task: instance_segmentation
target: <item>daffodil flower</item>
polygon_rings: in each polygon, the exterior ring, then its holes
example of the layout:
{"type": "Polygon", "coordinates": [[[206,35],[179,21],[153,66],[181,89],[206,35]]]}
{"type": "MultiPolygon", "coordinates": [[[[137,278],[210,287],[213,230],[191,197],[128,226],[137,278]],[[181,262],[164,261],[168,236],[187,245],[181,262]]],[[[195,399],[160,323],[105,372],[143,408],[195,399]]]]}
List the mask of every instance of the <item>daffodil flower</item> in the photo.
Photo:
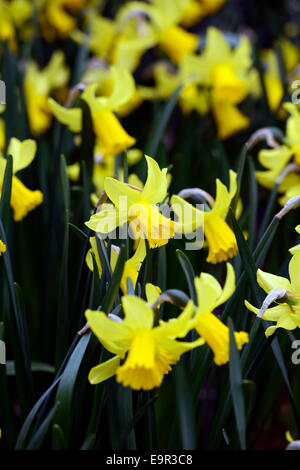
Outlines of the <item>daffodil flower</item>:
{"type": "Polygon", "coordinates": [[[272,149],[265,149],[260,151],[258,157],[260,163],[266,170],[256,172],[256,178],[261,185],[269,189],[272,189],[280,176],[284,171],[290,162],[296,167],[291,169],[280,183],[279,188],[279,193],[286,193],[278,200],[283,206],[290,198],[300,195],[300,176],[297,167],[300,167],[300,140],[298,131],[300,124],[300,114],[297,106],[291,103],[284,103],[283,108],[291,114],[286,123],[286,135],[284,140],[284,144],[272,149]]]}
{"type": "MultiPolygon", "coordinates": [[[[281,299],[277,301],[278,305],[265,310],[261,318],[265,320],[277,322],[275,326],[271,326],[267,328],[265,334],[267,337],[273,334],[277,328],[283,328],[287,330],[292,330],[300,326],[300,253],[296,253],[292,258],[289,264],[289,274],[290,280],[283,277],[264,272],[260,268],[257,272],[257,281],[260,286],[268,295],[275,290],[282,290],[286,293],[281,299]]],[[[247,300],[245,304],[248,309],[256,314],[260,314],[260,309],[253,307],[247,300]]]]}
{"type": "Polygon", "coordinates": [[[182,80],[187,81],[191,85],[193,84],[210,90],[211,102],[212,110],[217,124],[218,134],[220,138],[225,139],[249,126],[249,119],[241,113],[237,107],[251,91],[250,86],[252,82],[254,69],[252,68],[251,51],[251,47],[249,41],[246,37],[242,36],[240,42],[233,51],[222,33],[218,29],[210,26],[207,31],[206,44],[204,51],[198,56],[194,54],[188,54],[183,57],[180,66],[180,75],[182,80]]]}
{"type": "MultiPolygon", "coordinates": [[[[99,141],[103,157],[112,157],[134,145],[135,139],[129,135],[121,125],[118,119],[114,113],[121,106],[128,101],[134,92],[135,88],[134,80],[130,73],[123,69],[111,67],[111,94],[108,96],[96,96],[98,83],[94,83],[88,86],[81,96],[82,99],[86,101],[90,108],[93,124],[94,133],[99,141]]],[[[52,112],[60,122],[68,126],[71,131],[77,133],[82,132],[82,112],[80,108],[76,108],[68,109],[59,105],[51,98],[47,101],[52,112]]]]}
{"type": "Polygon", "coordinates": [[[183,311],[178,317],[165,322],[160,320],[158,327],[154,325],[154,312],[146,302],[139,297],[131,296],[124,296],[121,301],[125,316],[123,320],[116,322],[111,320],[102,312],[87,310],[85,315],[93,332],[106,349],[114,355],[111,359],[91,369],[89,376],[90,383],[97,384],[115,375],[118,382],[135,390],[150,390],[160,386],[164,376],[171,371],[173,365],[178,362],[183,353],[203,344],[203,340],[199,339],[193,342],[177,341],[183,339],[190,330],[192,324],[191,319],[194,308],[191,300],[183,311]]]}
{"type": "MultiPolygon", "coordinates": [[[[204,232],[205,238],[208,244],[209,250],[207,262],[215,264],[225,261],[235,256],[238,250],[237,242],[234,233],[225,220],[229,210],[231,202],[235,195],[237,190],[236,173],[230,170],[230,184],[229,191],[226,187],[218,178],[216,181],[216,199],[213,203],[211,210],[203,213],[204,219],[204,232]]],[[[184,202],[182,198],[178,196],[172,196],[171,201],[172,206],[176,204],[179,206],[184,202]]],[[[199,209],[193,207],[193,211],[195,211],[193,218],[196,219],[199,209]]]]}
{"type": "MultiPolygon", "coordinates": [[[[184,17],[186,11],[188,6],[189,0],[155,0],[150,4],[143,2],[130,2],[120,9],[119,20],[124,20],[140,13],[146,15],[149,20],[151,28],[145,36],[149,40],[152,47],[157,43],[164,50],[174,63],[178,64],[185,54],[195,52],[197,48],[199,40],[198,36],[184,30],[179,24],[184,17]]],[[[138,34],[135,40],[138,48],[138,34]]]]}
{"type": "MultiPolygon", "coordinates": [[[[13,157],[13,172],[11,196],[10,203],[14,212],[14,220],[19,221],[26,217],[28,213],[34,209],[43,202],[43,194],[38,190],[32,191],[25,186],[15,174],[19,171],[29,166],[35,157],[36,151],[36,142],[28,139],[22,142],[15,138],[12,138],[9,144],[7,153],[13,157]]],[[[0,189],[1,191],[6,167],[6,159],[2,156],[0,156],[0,189]]]]}
{"type": "Polygon", "coordinates": [[[111,178],[106,178],[104,184],[105,192],[113,204],[106,205],[105,209],[92,216],[90,221],[85,224],[92,230],[102,233],[108,233],[114,230],[128,221],[130,224],[131,232],[134,238],[138,238],[141,236],[148,239],[150,247],[152,248],[166,244],[170,238],[174,238],[174,222],[161,214],[155,204],[162,202],[167,194],[167,169],[160,170],[158,164],[150,157],[146,156],[148,167],[148,177],[144,189],[130,187],[126,184],[111,178]]]}
{"type": "MultiPolygon", "coordinates": [[[[145,241],[142,239],[140,239],[138,246],[133,256],[126,261],[123,272],[120,285],[121,289],[126,296],[127,292],[127,279],[130,278],[132,282],[134,288],[135,288],[141,266],[146,256],[146,250],[145,241]]],[[[99,276],[101,279],[102,268],[97,246],[96,237],[91,237],[90,240],[91,248],[88,252],[86,257],[86,261],[88,266],[91,271],[93,271],[93,263],[92,256],[94,256],[98,269],[99,276]]],[[[111,248],[111,258],[110,263],[112,271],[114,272],[118,259],[119,253],[119,247],[112,245],[111,248]]]]}
{"type": "MultiPolygon", "coordinates": [[[[227,263],[227,277],[223,290],[217,280],[211,275],[207,273],[203,273],[194,280],[197,296],[197,305],[194,319],[195,323],[195,328],[199,335],[208,345],[212,350],[214,354],[214,362],[218,365],[226,364],[229,360],[229,329],[217,316],[213,314],[213,310],[227,301],[235,290],[235,275],[234,270],[231,264],[227,263]]],[[[237,346],[240,351],[244,344],[248,342],[248,334],[242,331],[234,333],[237,346]]]]}
{"type": "Polygon", "coordinates": [[[48,64],[44,69],[39,70],[35,62],[30,62],[27,67],[25,75],[24,86],[29,121],[31,132],[37,136],[47,131],[51,125],[52,119],[51,113],[47,101],[50,94],[54,89],[60,88],[66,85],[69,78],[69,71],[65,64],[65,60],[62,51],[56,51],[48,64]]]}

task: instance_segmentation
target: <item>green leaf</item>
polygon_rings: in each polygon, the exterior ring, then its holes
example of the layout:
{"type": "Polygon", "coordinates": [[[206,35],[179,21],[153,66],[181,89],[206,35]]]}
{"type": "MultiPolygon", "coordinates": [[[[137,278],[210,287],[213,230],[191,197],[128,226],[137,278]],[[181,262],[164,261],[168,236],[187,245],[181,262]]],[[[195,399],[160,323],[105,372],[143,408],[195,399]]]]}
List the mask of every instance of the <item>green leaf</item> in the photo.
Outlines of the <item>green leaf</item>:
{"type": "Polygon", "coordinates": [[[111,280],[108,287],[107,292],[103,301],[101,308],[102,311],[108,314],[112,308],[119,290],[120,283],[122,278],[124,267],[126,260],[126,248],[123,244],[120,249],[120,253],[118,259],[116,267],[111,280]]]}
{"type": "Polygon", "coordinates": [[[230,385],[235,416],[237,426],[241,449],[246,451],[246,424],[245,409],[241,368],[240,360],[238,351],[235,339],[233,325],[232,321],[229,317],[230,343],[230,360],[229,365],[230,385]]]}
{"type": "Polygon", "coordinates": [[[38,429],[29,442],[28,446],[27,446],[26,450],[39,450],[45,438],[55,412],[56,408],[57,405],[55,404],[50,411],[47,416],[44,420],[42,424],[38,429]]]}
{"type": "Polygon", "coordinates": [[[185,253],[180,250],[176,250],[176,254],[179,261],[186,277],[186,278],[188,285],[190,296],[196,306],[197,304],[197,296],[195,287],[194,282],[195,277],[196,277],[191,263],[187,256],[186,257],[185,253]]]}
{"type": "Polygon", "coordinates": [[[54,418],[54,424],[59,425],[67,441],[70,430],[71,422],[71,411],[72,401],[77,375],[91,337],[91,333],[87,333],[81,337],[69,360],[61,377],[55,399],[56,407],[54,418]]]}
{"type": "Polygon", "coordinates": [[[176,383],[176,398],[179,416],[180,426],[180,430],[182,441],[182,448],[185,450],[192,450],[196,449],[195,426],[195,405],[192,399],[192,394],[191,389],[189,383],[189,379],[185,371],[182,363],[179,363],[176,367],[175,371],[176,383]]]}

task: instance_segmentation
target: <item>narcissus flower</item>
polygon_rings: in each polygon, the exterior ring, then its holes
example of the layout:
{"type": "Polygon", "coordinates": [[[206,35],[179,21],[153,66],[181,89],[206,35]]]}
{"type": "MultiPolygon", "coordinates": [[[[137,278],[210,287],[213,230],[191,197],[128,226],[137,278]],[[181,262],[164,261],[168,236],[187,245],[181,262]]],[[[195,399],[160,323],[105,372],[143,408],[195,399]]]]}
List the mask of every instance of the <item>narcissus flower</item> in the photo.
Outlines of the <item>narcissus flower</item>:
{"type": "Polygon", "coordinates": [[[207,29],[207,36],[205,49],[199,56],[192,54],[183,56],[180,66],[180,76],[191,85],[192,84],[199,86],[210,91],[212,111],[215,117],[220,138],[225,139],[249,126],[249,119],[241,113],[237,107],[250,92],[250,83],[252,79],[253,72],[251,56],[251,46],[249,41],[246,37],[242,36],[239,43],[233,50],[221,32],[213,26],[207,29]]]}
{"type": "MultiPolygon", "coordinates": [[[[81,97],[89,105],[92,117],[94,132],[99,143],[103,157],[112,157],[121,152],[134,145],[135,139],[127,133],[120,123],[114,112],[118,111],[118,108],[128,101],[135,91],[135,85],[134,80],[130,73],[123,69],[112,67],[111,72],[110,94],[103,96],[97,96],[98,83],[94,83],[88,86],[81,97]]],[[[80,108],[76,108],[68,109],[59,105],[51,98],[47,101],[52,112],[60,122],[68,126],[71,131],[78,133],[82,131],[82,112],[80,108]]]]}
{"type": "MultiPolygon", "coordinates": [[[[22,142],[15,138],[12,138],[9,144],[7,153],[13,157],[13,173],[11,195],[10,203],[14,212],[14,220],[19,221],[26,217],[28,213],[34,209],[43,202],[43,194],[38,190],[32,191],[25,186],[16,175],[14,174],[30,165],[34,158],[36,153],[36,142],[28,139],[22,142]]],[[[6,167],[6,159],[2,156],[0,156],[0,189],[1,191],[6,167]]]]}
{"type": "MultiPolygon", "coordinates": [[[[267,273],[259,269],[257,272],[257,281],[260,286],[271,298],[274,293],[274,297],[270,301],[279,304],[271,308],[263,309],[262,319],[276,322],[276,326],[271,326],[267,328],[265,334],[267,337],[273,334],[277,328],[283,328],[287,330],[292,330],[300,326],[300,253],[298,252],[291,258],[289,265],[289,274],[290,280],[283,277],[267,273]],[[276,294],[279,292],[280,296],[276,294]]],[[[245,304],[248,309],[256,314],[260,314],[260,309],[254,307],[246,300],[245,304]]]]}
{"type": "Polygon", "coordinates": [[[300,195],[300,177],[299,173],[300,163],[300,139],[299,135],[300,119],[300,114],[297,106],[291,103],[285,103],[282,107],[291,114],[286,123],[286,135],[284,139],[284,143],[272,149],[265,149],[260,151],[258,157],[260,163],[266,170],[257,171],[256,176],[259,183],[263,186],[269,189],[273,188],[281,174],[284,174],[284,171],[291,162],[293,165],[280,183],[278,191],[285,194],[278,200],[283,206],[290,198],[300,195]]]}
{"type": "MultiPolygon", "coordinates": [[[[208,244],[209,250],[207,261],[214,264],[225,261],[235,256],[238,250],[237,242],[234,233],[225,220],[229,210],[231,202],[235,195],[237,190],[236,173],[230,170],[230,184],[229,191],[226,187],[218,178],[216,181],[216,200],[211,202],[213,205],[210,211],[206,211],[203,213],[204,219],[204,232],[205,238],[208,244]]],[[[176,204],[180,205],[184,200],[178,196],[173,196],[171,200],[171,205],[176,204]]],[[[199,212],[199,210],[193,207],[195,213],[199,212]]],[[[194,214],[193,218],[198,217],[194,214]]]]}
{"type": "MultiPolygon", "coordinates": [[[[138,246],[133,256],[126,261],[125,264],[121,281],[120,286],[125,296],[127,293],[127,279],[130,278],[132,282],[134,288],[135,288],[141,266],[146,256],[146,251],[145,240],[140,239],[138,246]]],[[[93,263],[92,256],[94,256],[98,269],[99,276],[101,279],[102,268],[98,251],[96,237],[91,237],[90,240],[91,248],[88,253],[86,259],[87,264],[90,270],[93,271],[93,263]]],[[[119,252],[119,247],[112,245],[111,248],[111,258],[110,263],[112,271],[114,271],[118,260],[119,252]]]]}
{"type": "Polygon", "coordinates": [[[52,120],[51,112],[47,103],[48,98],[52,91],[65,86],[69,78],[69,71],[65,64],[64,54],[60,51],[56,51],[48,64],[44,69],[39,70],[35,62],[30,62],[27,67],[25,75],[24,87],[27,106],[27,110],[31,132],[37,136],[47,131],[51,124],[52,120]]]}
{"type": "MultiPolygon", "coordinates": [[[[218,365],[223,365],[229,361],[229,329],[217,316],[212,313],[215,308],[227,301],[235,289],[235,275],[233,267],[227,262],[227,276],[224,288],[223,290],[217,280],[211,275],[207,273],[201,273],[200,277],[195,278],[195,286],[197,294],[197,304],[195,318],[195,328],[198,333],[213,351],[214,355],[214,362],[218,365]]],[[[242,331],[234,333],[237,346],[240,351],[244,344],[248,342],[248,334],[242,331]]]]}
{"type": "MultiPolygon", "coordinates": [[[[145,37],[150,39],[151,46],[158,44],[170,58],[177,65],[185,54],[195,52],[197,48],[199,40],[198,36],[184,30],[179,24],[184,17],[189,1],[190,0],[155,0],[150,4],[143,2],[130,2],[120,9],[119,20],[126,21],[126,19],[135,18],[137,25],[143,20],[143,15],[149,19],[150,29],[145,37]]],[[[138,35],[136,35],[136,48],[139,43],[138,35]]]]}
{"type": "Polygon", "coordinates": [[[6,246],[0,239],[0,257],[1,255],[1,254],[6,252],[6,246]]]}
{"type": "Polygon", "coordinates": [[[176,231],[183,233],[189,228],[187,222],[184,228],[181,223],[175,222],[170,218],[163,215],[159,210],[156,204],[163,202],[167,195],[168,182],[167,173],[167,169],[161,170],[155,160],[148,156],[146,156],[148,167],[148,175],[147,180],[143,189],[133,187],[112,178],[106,178],[104,184],[105,191],[110,200],[114,204],[107,204],[96,214],[86,224],[90,229],[100,233],[109,233],[128,222],[131,236],[135,239],[142,237],[147,239],[151,248],[165,245],[169,239],[173,238],[176,231]]]}
{"type": "Polygon", "coordinates": [[[178,317],[165,322],[160,320],[158,327],[154,325],[154,313],[151,307],[141,298],[133,296],[124,296],[121,301],[125,316],[123,320],[113,321],[102,312],[87,310],[85,315],[92,330],[104,347],[114,355],[111,359],[91,369],[88,380],[93,384],[97,384],[115,375],[118,382],[135,390],[150,390],[161,385],[164,375],[171,371],[171,366],[178,362],[183,353],[203,344],[203,340],[199,339],[193,342],[177,341],[177,339],[183,339],[189,331],[192,324],[191,319],[194,308],[191,300],[183,311],[178,317]]]}

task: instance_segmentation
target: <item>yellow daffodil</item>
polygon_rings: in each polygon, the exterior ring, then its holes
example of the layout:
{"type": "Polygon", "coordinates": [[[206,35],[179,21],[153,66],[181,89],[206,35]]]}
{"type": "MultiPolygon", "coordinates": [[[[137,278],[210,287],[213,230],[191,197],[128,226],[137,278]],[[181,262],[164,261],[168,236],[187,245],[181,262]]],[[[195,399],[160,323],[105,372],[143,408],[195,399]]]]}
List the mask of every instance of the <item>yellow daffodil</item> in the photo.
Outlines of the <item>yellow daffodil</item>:
{"type": "MultiPolygon", "coordinates": [[[[36,153],[36,143],[32,140],[26,140],[22,142],[15,138],[12,138],[9,144],[7,153],[13,157],[13,175],[12,182],[11,199],[10,203],[14,211],[14,220],[19,221],[26,217],[28,213],[34,209],[43,202],[43,194],[38,190],[32,191],[25,186],[16,175],[14,174],[30,165],[34,158],[36,153]]],[[[0,188],[1,190],[6,167],[6,161],[4,157],[0,155],[0,188]]]]}
{"type": "Polygon", "coordinates": [[[1,255],[1,254],[6,252],[6,246],[0,239],[0,257],[1,255]]]}
{"type": "Polygon", "coordinates": [[[266,171],[257,171],[256,176],[259,183],[263,186],[269,189],[273,188],[278,178],[283,172],[289,163],[292,163],[296,166],[284,178],[279,187],[279,193],[286,193],[280,198],[279,202],[283,205],[292,197],[300,195],[300,176],[296,167],[300,167],[300,140],[298,131],[300,124],[300,114],[297,106],[291,103],[286,103],[282,106],[292,115],[287,119],[286,130],[286,135],[284,140],[284,144],[278,146],[272,149],[265,149],[260,151],[258,157],[259,161],[266,171]]]}
{"type": "MultiPolygon", "coordinates": [[[[211,312],[216,308],[226,302],[235,290],[235,275],[233,267],[227,262],[227,276],[224,288],[223,290],[217,280],[211,275],[207,273],[201,273],[200,277],[195,278],[195,286],[197,294],[197,301],[198,305],[196,311],[194,319],[195,323],[195,328],[198,333],[213,351],[214,355],[214,362],[218,365],[223,365],[229,361],[229,328],[221,322],[219,318],[211,312]]],[[[244,344],[248,342],[248,334],[242,331],[234,333],[237,346],[240,351],[244,344]]]]}
{"type": "MultiPolygon", "coordinates": [[[[212,263],[219,263],[227,260],[235,256],[238,250],[236,239],[234,233],[225,220],[229,210],[231,202],[237,191],[236,173],[230,170],[230,184],[229,191],[226,187],[218,178],[216,181],[216,198],[210,211],[204,212],[204,232],[205,238],[208,244],[209,250],[207,262],[212,263]]],[[[173,196],[171,200],[172,207],[175,203],[179,205],[183,203],[183,199],[178,196],[173,196]]],[[[193,207],[193,209],[196,213],[201,211],[193,207]]],[[[197,216],[194,214],[193,219],[195,220],[197,216]]]]}
{"type": "Polygon", "coordinates": [[[248,127],[249,125],[249,119],[242,114],[237,107],[250,92],[250,86],[249,84],[252,72],[251,47],[249,40],[245,37],[241,37],[239,44],[232,50],[230,46],[221,32],[214,27],[210,27],[207,31],[206,45],[204,51],[198,56],[192,54],[183,56],[180,68],[180,76],[191,85],[192,84],[203,87],[210,90],[212,109],[216,120],[219,137],[223,139],[229,137],[235,133],[248,127]]]}
{"type": "Polygon", "coordinates": [[[52,118],[50,110],[47,103],[48,98],[51,92],[55,89],[61,88],[67,84],[69,77],[69,71],[65,64],[64,54],[60,51],[56,51],[48,64],[44,69],[39,70],[35,62],[30,62],[26,69],[24,85],[30,128],[32,133],[37,136],[47,131],[51,124],[52,118]]]}
{"type": "Polygon", "coordinates": [[[101,312],[86,310],[86,317],[92,330],[104,347],[114,355],[111,359],[91,369],[88,380],[93,384],[97,384],[115,375],[118,382],[135,390],[150,390],[161,385],[164,375],[171,371],[171,366],[178,362],[183,353],[203,344],[202,339],[192,342],[177,341],[176,337],[182,339],[189,333],[194,308],[191,300],[183,311],[178,317],[165,322],[160,321],[158,326],[154,326],[154,312],[146,302],[140,298],[133,296],[126,296],[121,299],[125,316],[123,320],[113,321],[101,312]]]}
{"type": "Polygon", "coordinates": [[[176,223],[169,218],[165,217],[159,210],[156,204],[163,202],[167,194],[168,179],[167,178],[167,169],[161,170],[155,160],[148,156],[146,156],[148,167],[148,175],[147,180],[143,189],[131,187],[128,185],[112,178],[106,178],[104,184],[105,191],[110,200],[114,204],[107,204],[105,209],[92,216],[90,221],[85,224],[92,230],[102,233],[111,233],[116,227],[121,226],[128,221],[131,234],[134,239],[142,237],[147,239],[151,248],[163,245],[167,243],[169,239],[174,237],[176,223]]]}
{"type": "MultiPolygon", "coordinates": [[[[137,249],[133,256],[125,262],[125,264],[120,286],[125,296],[127,293],[127,279],[130,278],[132,282],[134,289],[138,278],[139,271],[144,260],[146,256],[146,250],[145,241],[142,239],[140,239],[137,249]]],[[[93,271],[93,263],[92,256],[94,256],[97,264],[99,276],[101,279],[102,268],[98,251],[96,237],[91,237],[90,240],[91,248],[88,253],[86,259],[87,264],[90,270],[93,271]]],[[[119,247],[112,245],[111,248],[111,258],[110,263],[112,271],[114,271],[118,260],[119,252],[119,247]]]]}
{"type": "MultiPolygon", "coordinates": [[[[267,337],[273,334],[277,328],[283,328],[287,330],[292,330],[300,326],[300,253],[298,252],[291,258],[289,265],[289,274],[290,280],[283,277],[267,273],[259,269],[257,272],[257,281],[260,286],[269,296],[274,292],[274,298],[271,299],[272,302],[277,300],[278,305],[263,310],[261,318],[264,320],[275,321],[276,325],[267,328],[265,334],[267,337]],[[275,294],[280,291],[280,300],[275,294]]],[[[245,304],[248,309],[256,314],[260,314],[260,310],[251,305],[247,300],[245,304]]]]}
{"type": "MultiPolygon", "coordinates": [[[[135,88],[134,80],[129,72],[123,69],[111,67],[111,79],[110,90],[111,92],[109,96],[96,96],[98,86],[97,82],[89,85],[80,97],[88,103],[91,112],[94,130],[96,137],[99,141],[97,145],[101,147],[101,154],[105,157],[112,157],[134,145],[135,139],[128,134],[122,126],[114,113],[121,106],[128,101],[134,92],[135,88]]],[[[82,131],[82,112],[80,108],[76,108],[68,109],[59,105],[51,98],[47,101],[52,112],[60,122],[68,126],[71,131],[78,133],[82,131]]]]}
{"type": "MultiPolygon", "coordinates": [[[[183,18],[189,2],[189,0],[155,0],[150,4],[143,2],[130,2],[120,9],[119,17],[117,19],[118,23],[126,21],[131,18],[134,18],[136,22],[136,27],[143,22],[144,26],[144,32],[145,40],[149,42],[148,48],[154,46],[156,42],[164,50],[174,63],[178,64],[183,56],[188,53],[195,52],[197,48],[199,39],[197,35],[191,33],[184,30],[179,24],[183,18]],[[150,25],[146,23],[143,17],[146,15],[149,20],[150,25]]],[[[136,47],[139,47],[139,35],[135,36],[136,47]]]]}

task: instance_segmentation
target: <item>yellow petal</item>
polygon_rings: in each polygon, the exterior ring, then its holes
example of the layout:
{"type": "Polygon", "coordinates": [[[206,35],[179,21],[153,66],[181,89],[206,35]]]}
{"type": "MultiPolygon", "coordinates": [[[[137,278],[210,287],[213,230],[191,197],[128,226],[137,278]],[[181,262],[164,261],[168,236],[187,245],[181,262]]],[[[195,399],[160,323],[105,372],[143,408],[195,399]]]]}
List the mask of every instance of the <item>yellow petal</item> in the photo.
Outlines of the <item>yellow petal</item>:
{"type": "Polygon", "coordinates": [[[268,273],[265,272],[259,269],[258,268],[257,275],[257,281],[260,286],[267,293],[268,293],[272,290],[277,288],[291,290],[291,285],[289,281],[285,278],[268,273]]]}
{"type": "Polygon", "coordinates": [[[122,299],[122,304],[125,315],[124,323],[128,326],[133,329],[150,330],[153,326],[154,317],[153,310],[149,307],[145,301],[138,297],[134,296],[123,296],[122,299]]]}
{"type": "Polygon", "coordinates": [[[226,187],[218,178],[216,181],[216,199],[215,203],[211,212],[213,214],[218,214],[225,219],[229,210],[230,205],[232,200],[236,193],[237,189],[237,175],[234,171],[230,170],[230,184],[229,191],[226,187]]]}
{"type": "Polygon", "coordinates": [[[128,350],[131,339],[131,333],[129,329],[124,322],[119,323],[111,320],[102,312],[94,311],[90,310],[86,310],[85,315],[88,322],[92,331],[107,350],[123,358],[127,350],[128,350]]]}
{"type": "Polygon", "coordinates": [[[145,287],[147,302],[152,305],[153,304],[154,304],[157,299],[160,295],[162,291],[161,290],[159,287],[154,285],[150,283],[147,283],[145,287]]]}
{"type": "Polygon", "coordinates": [[[145,156],[147,161],[148,169],[148,174],[146,182],[143,190],[141,194],[141,199],[153,204],[155,204],[163,201],[167,193],[167,179],[166,175],[167,173],[167,169],[160,170],[159,166],[155,160],[149,156],[145,156]]]}
{"type": "Polygon", "coordinates": [[[220,139],[226,139],[239,132],[248,128],[250,124],[249,118],[245,116],[241,113],[237,107],[228,102],[223,102],[219,101],[213,103],[213,112],[216,122],[218,131],[218,135],[220,139]]]}
{"type": "Polygon", "coordinates": [[[137,204],[141,197],[141,192],[130,187],[126,184],[109,177],[107,177],[104,182],[104,186],[106,193],[110,199],[118,209],[125,207],[129,208],[133,204],[137,204]]]}
{"type": "Polygon", "coordinates": [[[119,356],[115,356],[107,361],[96,366],[91,369],[89,373],[88,379],[90,383],[94,385],[102,382],[112,377],[116,372],[120,364],[120,358],[119,356]]]}
{"type": "Polygon", "coordinates": [[[67,125],[69,129],[73,132],[78,133],[82,130],[82,112],[80,108],[76,108],[68,109],[60,105],[55,101],[51,98],[48,98],[48,104],[49,108],[53,114],[62,124],[67,125]]]}
{"type": "Polygon", "coordinates": [[[23,142],[13,137],[10,141],[7,152],[8,155],[12,155],[13,159],[13,174],[29,166],[33,160],[35,156],[37,148],[36,141],[29,139],[23,141],[23,142]]]}
{"type": "Polygon", "coordinates": [[[300,253],[296,253],[292,258],[289,264],[289,274],[291,282],[291,288],[292,292],[298,295],[300,295],[300,253]]]}

